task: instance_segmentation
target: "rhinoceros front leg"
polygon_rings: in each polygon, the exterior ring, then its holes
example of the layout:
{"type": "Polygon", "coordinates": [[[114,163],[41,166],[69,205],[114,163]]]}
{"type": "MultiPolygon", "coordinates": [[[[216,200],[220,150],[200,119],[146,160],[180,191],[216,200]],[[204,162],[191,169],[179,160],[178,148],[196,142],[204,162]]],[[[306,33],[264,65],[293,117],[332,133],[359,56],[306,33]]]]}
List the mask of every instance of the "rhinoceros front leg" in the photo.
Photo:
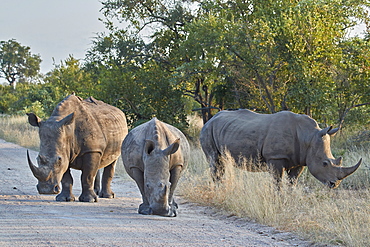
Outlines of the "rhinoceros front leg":
{"type": "Polygon", "coordinates": [[[177,210],[178,206],[174,199],[174,193],[178,183],[180,177],[183,169],[183,166],[179,165],[176,165],[170,172],[170,180],[171,186],[169,194],[169,205],[175,216],[177,215],[177,210]]]}
{"type": "Polygon", "coordinates": [[[102,189],[99,194],[100,197],[103,198],[114,198],[115,196],[114,192],[111,189],[111,182],[113,178],[115,170],[115,167],[117,160],[113,162],[108,166],[106,168],[105,166],[102,178],[102,189]]]}
{"type": "Polygon", "coordinates": [[[149,203],[145,195],[144,186],[144,174],[140,169],[136,168],[131,168],[131,172],[130,175],[135,181],[139,189],[142,196],[142,199],[143,203],[139,205],[138,213],[146,215],[148,215],[152,214],[151,211],[149,203]]]}
{"type": "Polygon", "coordinates": [[[273,175],[276,180],[276,181],[278,188],[280,188],[282,184],[282,179],[287,163],[288,162],[284,159],[275,159],[271,160],[268,160],[267,163],[269,168],[273,175]]]}
{"type": "Polygon", "coordinates": [[[300,167],[296,167],[291,169],[287,171],[290,183],[293,185],[296,185],[299,177],[302,173],[305,167],[306,166],[298,166],[300,167]]]}
{"type": "Polygon", "coordinates": [[[56,201],[75,201],[75,198],[73,194],[72,195],[73,179],[71,175],[70,170],[71,169],[67,169],[62,178],[61,185],[62,183],[62,189],[61,193],[56,196],[56,201]]]}
{"type": "Polygon", "coordinates": [[[79,201],[84,202],[97,202],[97,196],[95,192],[94,191],[94,182],[98,171],[98,167],[100,163],[101,157],[102,156],[98,153],[88,153],[83,156],[82,174],[81,177],[81,182],[82,192],[79,198],[79,201]]]}

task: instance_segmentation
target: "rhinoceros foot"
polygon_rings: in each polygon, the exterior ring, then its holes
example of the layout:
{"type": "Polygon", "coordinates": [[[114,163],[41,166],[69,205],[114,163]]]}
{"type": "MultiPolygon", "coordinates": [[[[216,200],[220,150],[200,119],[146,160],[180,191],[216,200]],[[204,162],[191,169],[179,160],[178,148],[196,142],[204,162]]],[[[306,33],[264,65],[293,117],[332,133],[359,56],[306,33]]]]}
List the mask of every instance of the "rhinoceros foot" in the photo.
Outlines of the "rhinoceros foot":
{"type": "Polygon", "coordinates": [[[80,195],[79,200],[81,202],[96,202],[98,201],[97,197],[95,193],[88,193],[84,192],[80,195]]]}
{"type": "Polygon", "coordinates": [[[56,196],[56,201],[61,201],[66,202],[75,201],[75,196],[73,194],[61,193],[60,194],[56,196]]]}
{"type": "Polygon", "coordinates": [[[140,204],[138,211],[139,214],[147,215],[151,215],[153,214],[152,210],[149,206],[148,204],[140,204]]]}
{"type": "Polygon", "coordinates": [[[176,217],[177,215],[177,211],[178,207],[177,203],[174,202],[174,203],[170,205],[170,209],[171,208],[168,215],[166,216],[172,217],[176,217]]]}
{"type": "Polygon", "coordinates": [[[102,198],[108,198],[110,199],[115,198],[115,193],[111,191],[112,192],[106,192],[102,191],[99,193],[99,197],[102,198]]]}

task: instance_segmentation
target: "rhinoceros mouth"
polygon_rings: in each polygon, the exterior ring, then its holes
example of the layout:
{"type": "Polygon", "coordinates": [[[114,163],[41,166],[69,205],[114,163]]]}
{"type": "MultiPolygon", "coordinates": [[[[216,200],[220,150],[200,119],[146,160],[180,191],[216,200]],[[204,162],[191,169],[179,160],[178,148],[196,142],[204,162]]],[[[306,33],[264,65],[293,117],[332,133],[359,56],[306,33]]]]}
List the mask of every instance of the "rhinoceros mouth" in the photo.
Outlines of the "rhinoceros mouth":
{"type": "Polygon", "coordinates": [[[167,217],[176,217],[177,215],[176,210],[172,210],[171,208],[167,210],[163,209],[165,210],[155,210],[155,211],[151,208],[149,208],[150,214],[153,215],[157,215],[167,217]]]}
{"type": "Polygon", "coordinates": [[[334,181],[330,181],[326,184],[328,185],[330,189],[334,189],[338,187],[340,183],[340,181],[332,182],[334,181]]]}
{"type": "Polygon", "coordinates": [[[39,194],[58,194],[60,193],[60,189],[59,185],[49,186],[48,185],[45,189],[43,185],[38,184],[37,187],[37,191],[38,189],[39,194]]]}

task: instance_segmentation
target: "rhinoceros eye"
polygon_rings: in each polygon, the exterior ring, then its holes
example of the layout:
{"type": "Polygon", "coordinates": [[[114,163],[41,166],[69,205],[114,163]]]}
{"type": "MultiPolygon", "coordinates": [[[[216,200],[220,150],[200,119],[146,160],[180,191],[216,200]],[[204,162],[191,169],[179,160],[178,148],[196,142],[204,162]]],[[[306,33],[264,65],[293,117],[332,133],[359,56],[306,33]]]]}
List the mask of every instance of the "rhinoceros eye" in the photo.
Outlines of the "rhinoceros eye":
{"type": "Polygon", "coordinates": [[[323,164],[324,167],[328,166],[330,164],[326,161],[324,161],[323,164]]]}

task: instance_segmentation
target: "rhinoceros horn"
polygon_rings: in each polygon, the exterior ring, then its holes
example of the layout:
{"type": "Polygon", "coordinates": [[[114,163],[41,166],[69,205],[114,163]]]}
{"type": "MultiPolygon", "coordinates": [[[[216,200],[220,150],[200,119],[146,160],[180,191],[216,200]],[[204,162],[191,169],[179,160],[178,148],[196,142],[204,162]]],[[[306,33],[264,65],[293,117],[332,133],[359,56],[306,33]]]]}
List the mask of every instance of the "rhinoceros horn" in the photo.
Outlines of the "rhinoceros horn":
{"type": "Polygon", "coordinates": [[[27,149],[27,157],[29,166],[34,176],[40,181],[46,181],[50,178],[51,174],[51,169],[48,173],[46,170],[47,169],[42,169],[34,165],[29,155],[29,151],[27,149]]]}
{"type": "Polygon", "coordinates": [[[337,168],[339,169],[338,179],[341,180],[345,178],[353,173],[357,170],[360,165],[362,161],[362,158],[361,158],[358,163],[354,166],[350,167],[341,167],[337,168]]]}

